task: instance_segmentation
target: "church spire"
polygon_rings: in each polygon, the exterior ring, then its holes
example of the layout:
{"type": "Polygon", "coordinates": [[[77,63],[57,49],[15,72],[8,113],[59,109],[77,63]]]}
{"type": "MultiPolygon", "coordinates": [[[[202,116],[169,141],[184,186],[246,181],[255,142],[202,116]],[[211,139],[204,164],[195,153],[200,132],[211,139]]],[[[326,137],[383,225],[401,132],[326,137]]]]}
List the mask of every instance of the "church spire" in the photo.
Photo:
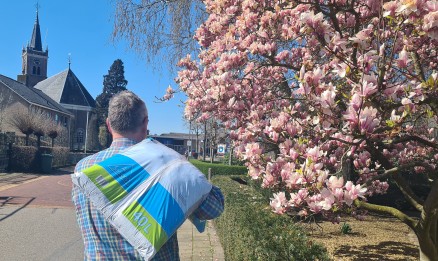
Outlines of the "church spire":
{"type": "Polygon", "coordinates": [[[37,2],[36,7],[36,18],[33,30],[32,37],[26,48],[23,48],[21,58],[22,56],[22,74],[17,76],[17,81],[22,83],[29,87],[33,87],[39,82],[47,78],[48,51],[48,48],[43,52],[42,46],[40,29],[39,18],[38,13],[39,5],[37,2]]]}
{"type": "Polygon", "coordinates": [[[37,7],[35,24],[34,25],[34,26],[31,40],[29,48],[30,47],[34,50],[38,51],[42,51],[42,46],[40,28],[38,14],[38,7],[37,7]]]}

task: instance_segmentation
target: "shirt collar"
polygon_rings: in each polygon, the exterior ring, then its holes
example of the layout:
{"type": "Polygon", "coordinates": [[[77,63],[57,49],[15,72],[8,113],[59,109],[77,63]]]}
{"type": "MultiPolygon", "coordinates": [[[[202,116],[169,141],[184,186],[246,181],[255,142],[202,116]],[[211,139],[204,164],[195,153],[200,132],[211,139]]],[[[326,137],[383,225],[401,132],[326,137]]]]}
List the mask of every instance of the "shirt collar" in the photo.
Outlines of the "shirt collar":
{"type": "Polygon", "coordinates": [[[118,138],[113,140],[110,147],[124,148],[132,146],[138,143],[139,142],[128,138],[118,138]]]}

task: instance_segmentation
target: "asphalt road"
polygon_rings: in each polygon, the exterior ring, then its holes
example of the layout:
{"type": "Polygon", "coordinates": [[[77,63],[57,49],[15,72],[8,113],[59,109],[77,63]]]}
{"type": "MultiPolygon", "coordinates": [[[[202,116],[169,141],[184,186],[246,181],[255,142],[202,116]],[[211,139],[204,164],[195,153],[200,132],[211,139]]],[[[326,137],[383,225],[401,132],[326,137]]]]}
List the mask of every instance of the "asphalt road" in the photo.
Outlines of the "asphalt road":
{"type": "Polygon", "coordinates": [[[70,199],[71,187],[71,182],[69,174],[70,168],[65,170],[57,171],[50,175],[38,176],[26,178],[25,174],[11,174],[8,180],[0,180],[0,261],[7,261],[70,260],[68,261],[83,260],[83,252],[84,248],[79,229],[77,225],[73,206],[70,199]],[[14,182],[21,179],[21,182],[14,182]]]}

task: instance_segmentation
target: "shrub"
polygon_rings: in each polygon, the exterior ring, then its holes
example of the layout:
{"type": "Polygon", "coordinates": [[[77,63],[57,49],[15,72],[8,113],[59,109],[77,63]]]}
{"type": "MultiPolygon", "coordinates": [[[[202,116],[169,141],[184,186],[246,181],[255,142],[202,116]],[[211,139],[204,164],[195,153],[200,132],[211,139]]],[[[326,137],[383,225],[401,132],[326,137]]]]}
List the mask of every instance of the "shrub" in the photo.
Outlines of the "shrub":
{"type": "Polygon", "coordinates": [[[345,222],[341,225],[340,229],[342,234],[347,234],[351,233],[352,229],[350,225],[348,223],[345,222]]]}
{"type": "Polygon", "coordinates": [[[40,147],[40,151],[39,149],[40,154],[51,154],[53,157],[52,163],[52,167],[56,168],[57,167],[61,167],[69,165],[71,165],[69,158],[70,151],[68,147],[61,147],[59,146],[51,147],[43,146],[45,147],[40,147]]]}
{"type": "Polygon", "coordinates": [[[19,172],[36,172],[39,170],[38,157],[38,149],[33,146],[12,146],[9,165],[9,170],[19,172]]]}
{"type": "Polygon", "coordinates": [[[282,216],[276,215],[270,211],[263,196],[251,187],[234,181],[231,177],[217,176],[212,179],[213,183],[221,188],[225,198],[225,209],[223,214],[219,218],[214,221],[219,237],[223,247],[226,260],[329,260],[327,253],[324,247],[309,240],[302,230],[293,224],[292,219],[286,216],[282,216]]]}
{"type": "MultiPolygon", "coordinates": [[[[244,160],[241,160],[234,155],[233,154],[231,165],[233,165],[244,166],[245,162],[244,160]]],[[[222,163],[228,165],[229,163],[230,153],[229,152],[225,154],[222,163]]]]}
{"type": "Polygon", "coordinates": [[[75,165],[82,159],[89,156],[95,154],[93,153],[74,152],[69,152],[68,157],[68,165],[75,165]]]}
{"type": "Polygon", "coordinates": [[[208,175],[208,169],[211,168],[212,174],[213,175],[245,175],[247,172],[247,168],[244,166],[233,166],[215,163],[209,163],[193,159],[190,159],[190,162],[197,167],[200,171],[206,175],[208,175]]]}
{"type": "Polygon", "coordinates": [[[61,167],[65,166],[70,165],[69,158],[70,149],[67,147],[60,147],[56,146],[55,148],[54,146],[52,151],[53,159],[52,166],[55,167],[61,167]]]}

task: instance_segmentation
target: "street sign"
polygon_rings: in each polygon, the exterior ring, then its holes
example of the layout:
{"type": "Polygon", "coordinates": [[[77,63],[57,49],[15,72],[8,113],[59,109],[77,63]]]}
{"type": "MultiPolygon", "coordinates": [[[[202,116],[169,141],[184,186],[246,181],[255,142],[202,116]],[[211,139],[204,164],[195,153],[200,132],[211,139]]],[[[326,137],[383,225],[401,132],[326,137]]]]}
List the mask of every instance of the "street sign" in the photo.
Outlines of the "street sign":
{"type": "Polygon", "coordinates": [[[227,144],[218,144],[218,148],[217,151],[218,155],[223,155],[225,153],[226,145],[227,144]]]}

